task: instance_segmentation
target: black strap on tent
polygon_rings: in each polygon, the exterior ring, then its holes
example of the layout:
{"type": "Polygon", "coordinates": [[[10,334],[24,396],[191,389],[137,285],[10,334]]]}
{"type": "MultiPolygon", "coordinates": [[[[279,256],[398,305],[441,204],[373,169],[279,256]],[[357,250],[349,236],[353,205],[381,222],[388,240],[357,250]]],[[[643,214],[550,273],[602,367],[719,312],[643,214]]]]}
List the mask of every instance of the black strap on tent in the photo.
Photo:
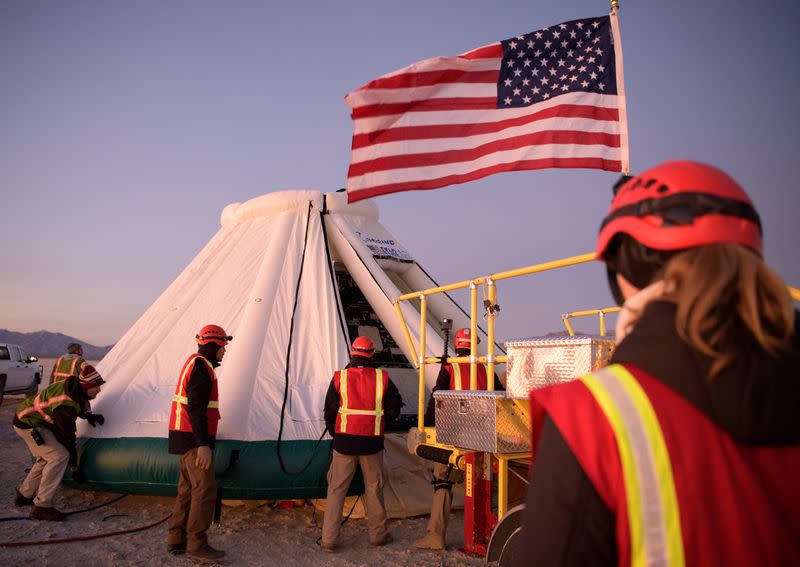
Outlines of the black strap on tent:
{"type": "Polygon", "coordinates": [[[288,471],[285,465],[281,452],[282,434],[284,426],[285,412],[288,396],[289,378],[290,360],[295,317],[299,298],[299,293],[304,267],[309,231],[312,202],[309,201],[308,208],[304,241],[301,263],[294,295],[295,299],[292,312],[285,363],[285,382],[278,437],[276,445],[276,452],[283,474],[299,475],[307,470],[315,458],[316,452],[325,434],[325,428],[314,447],[308,462],[298,471],[288,471]]]}
{"type": "Polygon", "coordinates": [[[323,195],[323,207],[320,216],[327,260],[335,300],[337,308],[337,315],[344,340],[349,345],[349,338],[342,311],[336,278],[328,240],[325,220],[324,216],[330,213],[327,208],[327,195],[323,195]]]}

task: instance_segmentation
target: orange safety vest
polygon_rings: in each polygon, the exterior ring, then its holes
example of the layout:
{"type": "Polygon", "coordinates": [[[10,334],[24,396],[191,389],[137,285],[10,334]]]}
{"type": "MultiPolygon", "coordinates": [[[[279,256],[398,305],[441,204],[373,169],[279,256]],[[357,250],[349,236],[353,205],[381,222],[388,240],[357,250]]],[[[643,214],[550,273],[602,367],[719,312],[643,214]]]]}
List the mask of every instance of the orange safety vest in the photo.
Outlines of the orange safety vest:
{"type": "Polygon", "coordinates": [[[335,433],[343,433],[355,435],[381,437],[384,433],[384,419],[383,396],[388,386],[388,374],[382,370],[368,367],[354,367],[337,371],[334,375],[334,385],[340,397],[340,405],[335,424],[335,433]]]}
{"type": "MultiPolygon", "coordinates": [[[[455,363],[453,364],[447,364],[445,367],[450,376],[450,390],[470,390],[470,363],[455,363]]],[[[487,371],[484,363],[477,365],[477,390],[487,390],[487,371]]]]}
{"type": "Polygon", "coordinates": [[[25,399],[18,407],[16,411],[16,418],[33,427],[55,424],[52,415],[59,407],[66,406],[73,408],[77,413],[81,413],[81,406],[66,393],[64,380],[49,386],[36,394],[25,399]]]}
{"type": "Polygon", "coordinates": [[[800,470],[800,446],[750,446],[736,442],[704,414],[662,382],[632,364],[615,364],[567,383],[531,391],[534,455],[545,414],[551,418],[607,508],[614,514],[619,567],[662,567],[750,565],[800,565],[800,494],[792,471],[800,470]]]}
{"type": "Polygon", "coordinates": [[[58,358],[54,366],[51,384],[61,382],[70,376],[78,376],[85,361],[80,355],[70,353],[62,356],[58,358]]]}
{"type": "Polygon", "coordinates": [[[193,430],[189,419],[187,389],[194,366],[198,360],[205,364],[212,380],[212,386],[206,411],[208,434],[212,436],[216,436],[218,422],[221,418],[219,406],[218,384],[213,365],[200,354],[193,354],[186,361],[181,371],[171,406],[169,429],[175,431],[192,432],[193,430]]]}

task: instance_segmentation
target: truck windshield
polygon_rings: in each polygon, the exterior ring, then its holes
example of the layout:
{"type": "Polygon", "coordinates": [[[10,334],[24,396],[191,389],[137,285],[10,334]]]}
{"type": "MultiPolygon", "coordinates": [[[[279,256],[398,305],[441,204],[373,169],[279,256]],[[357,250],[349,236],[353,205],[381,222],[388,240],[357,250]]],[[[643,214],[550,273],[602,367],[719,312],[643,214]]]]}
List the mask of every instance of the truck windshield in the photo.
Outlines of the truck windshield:
{"type": "Polygon", "coordinates": [[[10,354],[8,348],[4,346],[0,346],[0,360],[11,360],[10,354]]]}

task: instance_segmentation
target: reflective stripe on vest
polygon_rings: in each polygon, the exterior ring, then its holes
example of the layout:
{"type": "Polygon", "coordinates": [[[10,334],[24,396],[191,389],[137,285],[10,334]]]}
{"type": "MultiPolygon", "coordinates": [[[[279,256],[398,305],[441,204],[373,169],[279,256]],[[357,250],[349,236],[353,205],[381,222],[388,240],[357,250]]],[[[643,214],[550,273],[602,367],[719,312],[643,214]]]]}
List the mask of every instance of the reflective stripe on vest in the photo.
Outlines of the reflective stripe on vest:
{"type": "MultiPolygon", "coordinates": [[[[188,397],[176,395],[174,395],[172,399],[180,404],[188,405],[188,397]]],[[[219,408],[220,406],[218,401],[209,401],[207,408],[219,408]]]]}
{"type": "Polygon", "coordinates": [[[73,400],[67,394],[61,395],[50,398],[43,403],[41,401],[38,393],[33,400],[33,405],[20,412],[17,416],[20,420],[31,413],[38,412],[44,421],[51,424],[54,422],[53,418],[44,411],[45,409],[64,402],[73,400]]]}
{"type": "Polygon", "coordinates": [[[383,396],[383,371],[376,368],[375,382],[376,380],[375,395],[375,410],[355,409],[349,408],[348,389],[348,373],[347,369],[340,370],[340,392],[341,402],[339,410],[341,433],[347,433],[347,415],[366,415],[375,416],[374,435],[381,436],[381,423],[384,412],[382,400],[383,396]]]}
{"type": "Polygon", "coordinates": [[[593,374],[582,376],[581,380],[591,392],[609,421],[617,442],[624,479],[631,547],[631,565],[635,567],[658,565],[683,567],[685,562],[679,510],[669,455],[657,417],[648,397],[634,376],[621,365],[612,365],[593,374]]]}
{"type": "MultiPolygon", "coordinates": [[[[469,373],[468,372],[466,378],[467,386],[466,388],[463,387],[462,376],[460,363],[454,363],[449,366],[452,370],[451,375],[455,390],[471,390],[469,373]]],[[[488,387],[482,383],[480,371],[481,367],[486,371],[486,365],[480,365],[477,367],[476,384],[478,390],[483,390],[488,387]]]]}
{"type": "Polygon", "coordinates": [[[43,422],[47,424],[54,424],[52,413],[61,406],[67,406],[71,407],[80,413],[82,407],[66,393],[64,381],[49,386],[39,392],[34,396],[26,398],[18,408],[15,416],[29,425],[35,426],[43,422]]]}
{"type": "MultiPolygon", "coordinates": [[[[180,430],[180,426],[182,419],[183,407],[188,405],[188,397],[179,395],[184,389],[185,381],[196,363],[197,359],[201,359],[207,366],[213,381],[215,374],[213,365],[201,355],[195,353],[185,364],[179,379],[173,399],[175,403],[175,419],[172,425],[174,429],[180,430]]],[[[219,400],[209,400],[207,408],[219,408],[219,400]]]]}
{"type": "Polygon", "coordinates": [[[59,370],[61,363],[70,360],[65,358],[68,355],[62,355],[55,363],[54,367],[53,382],[59,382],[64,380],[68,377],[73,375],[77,376],[76,367],[80,361],[81,363],[85,360],[78,355],[73,358],[68,371],[64,372],[59,370]]]}

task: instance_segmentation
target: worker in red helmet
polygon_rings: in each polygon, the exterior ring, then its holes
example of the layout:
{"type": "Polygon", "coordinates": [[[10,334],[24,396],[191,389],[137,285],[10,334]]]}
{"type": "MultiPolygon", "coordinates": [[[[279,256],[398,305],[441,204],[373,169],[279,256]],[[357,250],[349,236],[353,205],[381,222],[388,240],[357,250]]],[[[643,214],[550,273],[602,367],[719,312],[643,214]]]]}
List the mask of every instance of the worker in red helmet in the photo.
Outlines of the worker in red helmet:
{"type": "Polygon", "coordinates": [[[512,549],[513,565],[800,565],[800,494],[794,472],[800,470],[800,322],[784,283],[762,260],[762,232],[758,214],[744,190],[727,174],[706,164],[682,161],[665,163],[621,182],[599,233],[596,256],[606,264],[612,292],[623,306],[617,325],[617,346],[610,366],[570,382],[532,391],[534,457],[522,529],[512,549]]]}
{"type": "MultiPolygon", "coordinates": [[[[414,542],[415,548],[441,550],[446,549],[446,532],[452,504],[452,485],[463,482],[463,473],[449,465],[435,462],[431,482],[434,491],[430,515],[426,533],[414,542]]],[[[442,390],[470,390],[470,364],[466,362],[449,364],[443,361],[437,379],[427,406],[424,421],[426,427],[435,427],[435,408],[433,393],[442,390]]],[[[467,327],[458,329],[454,336],[455,356],[460,357],[470,356],[471,348],[471,330],[467,327]]],[[[487,390],[487,366],[480,363],[477,367],[477,390],[487,390]]],[[[505,389],[495,376],[495,388],[499,390],[505,389]]],[[[480,344],[480,338],[476,336],[476,343],[480,344]]]]}
{"type": "Polygon", "coordinates": [[[333,457],[328,473],[328,490],[320,546],[323,551],[332,552],[336,550],[344,501],[357,465],[361,467],[365,488],[364,498],[370,543],[374,546],[386,545],[394,539],[386,527],[386,514],[383,496],[384,476],[383,452],[385,422],[398,418],[403,403],[399,392],[386,371],[376,367],[374,360],[375,346],[367,336],[359,336],[353,342],[350,350],[351,360],[345,368],[335,372],[326,394],[324,416],[328,430],[333,437],[333,457]]]}
{"type": "Polygon", "coordinates": [[[213,453],[218,423],[221,418],[216,370],[223,359],[228,344],[232,339],[221,326],[211,324],[205,326],[196,334],[197,352],[188,357],[179,374],[170,414],[168,444],[170,453],[180,455],[180,470],[177,489],[177,496],[170,520],[167,542],[167,549],[170,554],[177,555],[185,553],[191,559],[202,562],[212,562],[220,560],[226,553],[209,545],[206,533],[212,522],[216,500],[217,484],[213,466],[213,453]]]}

